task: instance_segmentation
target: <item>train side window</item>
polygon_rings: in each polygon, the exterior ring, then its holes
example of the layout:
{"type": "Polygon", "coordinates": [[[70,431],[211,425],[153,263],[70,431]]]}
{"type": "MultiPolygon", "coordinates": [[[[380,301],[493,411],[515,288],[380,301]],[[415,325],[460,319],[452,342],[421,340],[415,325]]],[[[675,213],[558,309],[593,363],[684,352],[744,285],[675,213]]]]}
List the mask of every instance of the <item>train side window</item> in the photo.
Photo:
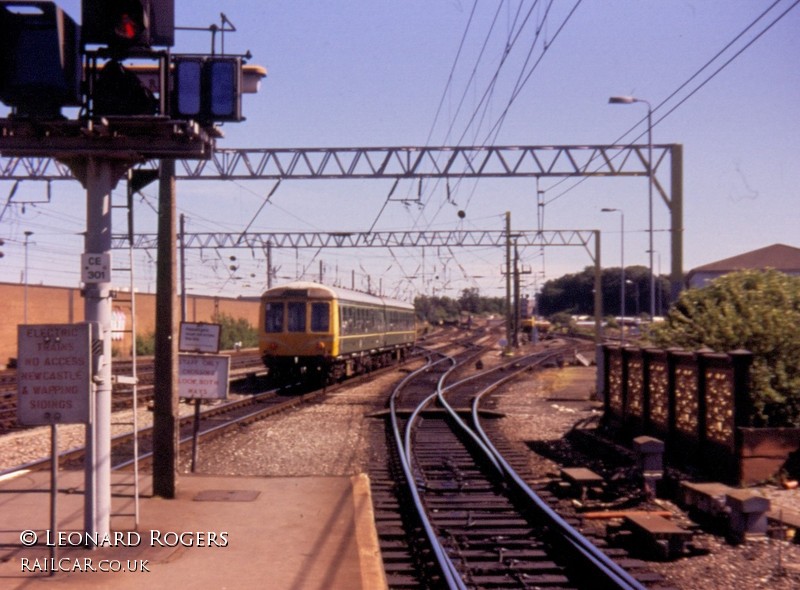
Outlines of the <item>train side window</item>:
{"type": "Polygon", "coordinates": [[[311,332],[329,332],[330,324],[330,308],[328,303],[324,302],[311,303],[311,332]]]}
{"type": "Polygon", "coordinates": [[[266,303],[265,324],[265,328],[267,333],[279,333],[283,331],[284,309],[283,303],[266,303]]]}
{"type": "Polygon", "coordinates": [[[287,302],[287,328],[289,332],[305,332],[306,328],[306,306],[304,302],[287,302]]]}
{"type": "Polygon", "coordinates": [[[341,322],[340,329],[340,334],[343,336],[351,334],[353,330],[353,317],[352,308],[340,305],[339,311],[340,321],[341,322]]]}

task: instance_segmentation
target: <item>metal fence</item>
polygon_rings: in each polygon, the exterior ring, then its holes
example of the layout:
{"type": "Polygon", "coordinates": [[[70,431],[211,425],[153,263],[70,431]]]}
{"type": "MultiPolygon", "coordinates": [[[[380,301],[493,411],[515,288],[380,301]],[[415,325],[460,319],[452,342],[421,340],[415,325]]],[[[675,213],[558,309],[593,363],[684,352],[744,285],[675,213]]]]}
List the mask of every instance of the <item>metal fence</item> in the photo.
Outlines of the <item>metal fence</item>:
{"type": "Polygon", "coordinates": [[[604,417],[606,424],[627,439],[642,435],[649,435],[665,440],[667,459],[681,464],[698,466],[724,479],[735,480],[739,477],[739,461],[741,441],[737,429],[748,425],[750,413],[749,376],[753,353],[746,351],[719,353],[709,351],[690,352],[678,349],[639,348],[606,343],[603,347],[603,386],[605,405],[604,417]]]}

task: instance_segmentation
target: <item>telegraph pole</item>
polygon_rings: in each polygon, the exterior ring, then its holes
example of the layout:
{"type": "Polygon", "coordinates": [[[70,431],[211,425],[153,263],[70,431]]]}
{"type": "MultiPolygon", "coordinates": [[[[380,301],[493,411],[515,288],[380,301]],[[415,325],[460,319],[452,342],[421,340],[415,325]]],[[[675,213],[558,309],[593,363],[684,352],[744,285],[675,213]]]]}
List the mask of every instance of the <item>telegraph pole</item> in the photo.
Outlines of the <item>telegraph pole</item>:
{"type": "Polygon", "coordinates": [[[175,498],[177,486],[178,434],[177,422],[178,416],[178,321],[176,304],[176,243],[175,162],[171,159],[162,159],[159,178],[158,243],[156,309],[156,329],[154,380],[153,448],[158,450],[153,456],[153,494],[167,498],[175,498]]]}

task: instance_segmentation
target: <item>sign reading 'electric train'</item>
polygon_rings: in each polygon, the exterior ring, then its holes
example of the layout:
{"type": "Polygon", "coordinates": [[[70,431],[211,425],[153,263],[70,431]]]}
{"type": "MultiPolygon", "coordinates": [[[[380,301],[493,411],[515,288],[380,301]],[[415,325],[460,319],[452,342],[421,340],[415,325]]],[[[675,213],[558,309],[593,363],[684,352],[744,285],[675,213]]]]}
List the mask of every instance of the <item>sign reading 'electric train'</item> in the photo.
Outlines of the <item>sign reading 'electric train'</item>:
{"type": "Polygon", "coordinates": [[[91,365],[90,324],[76,324],[18,325],[17,416],[19,423],[26,425],[34,425],[68,423],[89,423],[89,396],[92,370],[91,365]]]}

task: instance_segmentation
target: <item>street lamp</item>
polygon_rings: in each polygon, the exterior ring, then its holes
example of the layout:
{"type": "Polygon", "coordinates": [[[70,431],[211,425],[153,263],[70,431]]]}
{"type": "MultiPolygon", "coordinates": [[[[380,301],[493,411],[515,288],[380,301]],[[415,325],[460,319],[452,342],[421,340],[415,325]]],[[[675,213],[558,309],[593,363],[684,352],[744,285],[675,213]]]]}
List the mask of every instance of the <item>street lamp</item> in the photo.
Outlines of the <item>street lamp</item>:
{"type": "Polygon", "coordinates": [[[631,96],[613,96],[609,98],[609,104],[624,104],[643,103],[647,105],[648,149],[648,160],[647,164],[648,180],[649,222],[649,251],[650,293],[650,316],[652,322],[655,315],[655,282],[653,252],[654,252],[653,239],[653,179],[652,150],[653,146],[652,137],[652,107],[649,101],[631,96]]]}
{"type": "Polygon", "coordinates": [[[625,278],[624,255],[624,214],[623,210],[616,208],[602,208],[600,212],[616,212],[620,213],[620,222],[621,248],[620,252],[621,262],[621,276],[620,299],[620,313],[621,317],[620,336],[620,343],[624,345],[625,312],[625,278]]]}
{"type": "Polygon", "coordinates": [[[25,239],[24,244],[24,320],[23,324],[27,324],[28,318],[27,316],[28,308],[28,251],[29,239],[33,232],[28,230],[24,232],[25,239]]]}

